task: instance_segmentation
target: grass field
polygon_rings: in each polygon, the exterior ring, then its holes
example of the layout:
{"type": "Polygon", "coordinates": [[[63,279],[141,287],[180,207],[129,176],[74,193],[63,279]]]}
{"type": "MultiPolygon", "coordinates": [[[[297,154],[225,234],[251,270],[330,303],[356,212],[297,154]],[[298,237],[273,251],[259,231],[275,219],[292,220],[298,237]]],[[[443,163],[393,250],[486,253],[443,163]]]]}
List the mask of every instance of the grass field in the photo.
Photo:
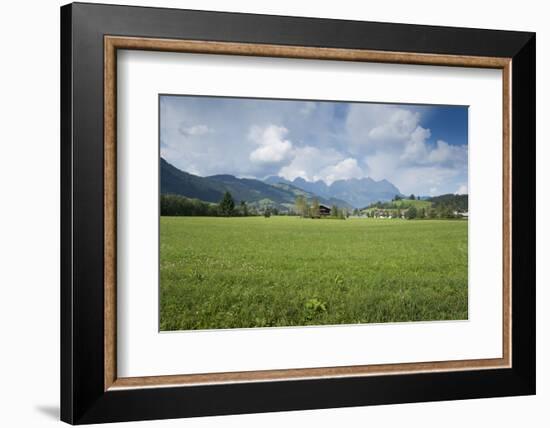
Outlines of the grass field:
{"type": "Polygon", "coordinates": [[[344,220],[315,220],[281,216],[268,218],[258,217],[230,218],[196,217],[162,217],[160,247],[160,330],[178,330],[310,325],[466,319],[468,302],[467,270],[467,222],[439,220],[382,220],[361,218],[344,220]]]}

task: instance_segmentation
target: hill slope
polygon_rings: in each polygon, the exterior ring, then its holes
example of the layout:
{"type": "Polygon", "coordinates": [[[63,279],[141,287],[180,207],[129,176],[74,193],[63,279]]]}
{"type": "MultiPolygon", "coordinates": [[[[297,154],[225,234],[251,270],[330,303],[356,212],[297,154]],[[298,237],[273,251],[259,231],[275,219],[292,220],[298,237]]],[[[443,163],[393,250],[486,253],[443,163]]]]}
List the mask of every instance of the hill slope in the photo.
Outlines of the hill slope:
{"type": "Polygon", "coordinates": [[[253,206],[271,205],[281,209],[288,209],[292,207],[298,195],[302,195],[309,199],[317,198],[321,204],[331,205],[335,204],[341,207],[352,208],[346,202],[333,198],[325,198],[298,188],[289,184],[283,183],[272,185],[262,181],[253,179],[240,178],[230,175],[217,175],[205,177],[200,177],[180,170],[161,158],[160,170],[162,194],[174,194],[209,202],[219,202],[226,191],[230,192],[235,201],[244,201],[253,206]]]}
{"type": "Polygon", "coordinates": [[[440,196],[432,197],[428,200],[433,203],[434,208],[444,207],[450,209],[454,211],[463,212],[468,212],[468,194],[462,195],[448,194],[440,195],[440,196]]]}
{"type": "Polygon", "coordinates": [[[162,158],[160,159],[160,172],[161,194],[174,194],[198,199],[209,202],[218,202],[223,196],[224,190],[223,186],[208,181],[203,178],[184,172],[175,167],[162,158]]]}

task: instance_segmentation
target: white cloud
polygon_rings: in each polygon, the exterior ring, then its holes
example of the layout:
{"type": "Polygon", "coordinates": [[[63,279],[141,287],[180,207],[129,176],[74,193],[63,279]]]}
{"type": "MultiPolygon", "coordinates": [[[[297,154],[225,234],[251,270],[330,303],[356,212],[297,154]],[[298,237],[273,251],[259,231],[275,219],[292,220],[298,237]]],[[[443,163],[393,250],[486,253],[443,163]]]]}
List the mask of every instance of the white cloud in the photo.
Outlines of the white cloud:
{"type": "Polygon", "coordinates": [[[352,158],[347,158],[334,165],[328,167],[322,170],[315,178],[316,180],[320,179],[329,185],[338,180],[348,179],[355,178],[363,178],[365,175],[363,170],[359,166],[356,159],[352,158]]]}
{"type": "Polygon", "coordinates": [[[293,180],[298,177],[304,178],[309,181],[313,181],[319,179],[318,172],[339,162],[344,158],[342,154],[333,149],[320,149],[310,146],[306,146],[294,149],[294,156],[291,162],[287,165],[281,168],[278,174],[283,177],[289,180],[293,180]]]}
{"type": "Polygon", "coordinates": [[[438,140],[435,145],[430,145],[425,141],[430,135],[430,131],[420,127],[418,127],[411,137],[411,140],[407,142],[404,146],[403,152],[400,157],[401,164],[407,166],[407,164],[414,165],[420,165],[431,166],[438,165],[442,167],[447,167],[460,168],[467,165],[468,154],[466,145],[460,146],[453,146],[442,140],[438,140]],[[417,132],[419,129],[428,132],[417,132]]]}
{"type": "MultiPolygon", "coordinates": [[[[376,180],[387,179],[398,187],[403,193],[407,194],[412,193],[425,195],[429,193],[434,195],[436,191],[440,193],[451,193],[457,188],[455,183],[467,180],[467,163],[454,163],[450,162],[442,164],[426,161],[420,162],[402,159],[392,151],[379,151],[374,154],[366,157],[365,160],[369,168],[369,176],[376,180]]],[[[427,145],[426,150],[429,158],[431,151],[436,150],[427,145]]]]}
{"type": "Polygon", "coordinates": [[[424,163],[428,157],[428,148],[425,141],[431,136],[431,131],[420,126],[417,126],[408,139],[403,143],[403,151],[400,157],[401,161],[406,161],[420,163],[424,163]]]}
{"type": "Polygon", "coordinates": [[[434,194],[438,192],[452,193],[459,183],[467,179],[468,145],[451,145],[444,141],[430,142],[432,135],[431,130],[421,126],[421,115],[413,109],[405,106],[366,104],[351,104],[346,121],[348,138],[351,146],[350,151],[356,158],[361,159],[368,165],[369,175],[376,180],[387,179],[393,183],[404,193],[434,194]]]}
{"type": "Polygon", "coordinates": [[[262,128],[254,126],[250,129],[249,138],[260,147],[251,152],[249,158],[253,162],[268,164],[277,164],[287,160],[291,157],[293,149],[293,145],[291,141],[284,139],[288,132],[285,127],[272,125],[262,128]]]}
{"type": "Polygon", "coordinates": [[[468,194],[468,186],[465,184],[461,184],[455,193],[455,194],[460,195],[468,194]]]}
{"type": "Polygon", "coordinates": [[[398,108],[394,108],[388,111],[387,108],[382,108],[379,114],[381,116],[387,116],[379,124],[371,129],[368,133],[370,139],[381,141],[395,140],[397,141],[409,138],[416,129],[420,118],[418,113],[414,113],[408,110],[398,108]],[[382,114],[387,111],[387,115],[382,114]]]}
{"type": "Polygon", "coordinates": [[[353,145],[355,150],[363,154],[373,152],[379,150],[385,150],[399,148],[406,142],[411,140],[411,136],[419,126],[420,118],[419,113],[398,106],[390,105],[366,104],[351,104],[349,110],[346,120],[346,126],[351,144],[353,145]]]}
{"type": "Polygon", "coordinates": [[[435,164],[451,164],[459,166],[467,165],[468,156],[467,145],[458,146],[454,146],[450,145],[444,141],[438,140],[434,149],[430,151],[428,158],[428,162],[435,164]]]}
{"type": "Polygon", "coordinates": [[[298,177],[311,181],[321,180],[330,185],[333,182],[342,179],[357,178],[361,178],[366,176],[364,169],[360,167],[356,159],[351,157],[345,158],[343,154],[333,149],[325,149],[321,150],[315,147],[309,146],[298,148],[294,151],[294,157],[290,163],[280,169],[278,175],[289,180],[293,180],[298,177]]]}

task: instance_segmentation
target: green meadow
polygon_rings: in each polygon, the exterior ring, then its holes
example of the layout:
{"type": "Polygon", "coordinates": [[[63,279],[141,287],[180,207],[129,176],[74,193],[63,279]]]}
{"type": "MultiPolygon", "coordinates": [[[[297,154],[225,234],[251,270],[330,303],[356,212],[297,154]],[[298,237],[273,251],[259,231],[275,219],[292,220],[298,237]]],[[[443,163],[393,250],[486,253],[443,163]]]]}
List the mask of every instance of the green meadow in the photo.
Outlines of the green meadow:
{"type": "Polygon", "coordinates": [[[467,319],[468,293],[467,220],[417,220],[350,218],[346,220],[324,219],[306,219],[288,216],[269,217],[160,217],[160,327],[162,331],[183,330],[370,323],[467,319]]]}

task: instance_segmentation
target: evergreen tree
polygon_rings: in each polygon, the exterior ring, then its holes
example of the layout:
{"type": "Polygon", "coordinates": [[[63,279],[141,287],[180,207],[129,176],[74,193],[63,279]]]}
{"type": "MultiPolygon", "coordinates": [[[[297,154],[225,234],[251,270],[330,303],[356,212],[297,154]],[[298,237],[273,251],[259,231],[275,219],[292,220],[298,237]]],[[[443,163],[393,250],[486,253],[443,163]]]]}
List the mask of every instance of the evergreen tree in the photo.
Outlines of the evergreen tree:
{"type": "Polygon", "coordinates": [[[231,216],[233,213],[235,205],[235,203],[231,194],[229,191],[226,191],[219,205],[220,211],[223,216],[231,216]]]}

